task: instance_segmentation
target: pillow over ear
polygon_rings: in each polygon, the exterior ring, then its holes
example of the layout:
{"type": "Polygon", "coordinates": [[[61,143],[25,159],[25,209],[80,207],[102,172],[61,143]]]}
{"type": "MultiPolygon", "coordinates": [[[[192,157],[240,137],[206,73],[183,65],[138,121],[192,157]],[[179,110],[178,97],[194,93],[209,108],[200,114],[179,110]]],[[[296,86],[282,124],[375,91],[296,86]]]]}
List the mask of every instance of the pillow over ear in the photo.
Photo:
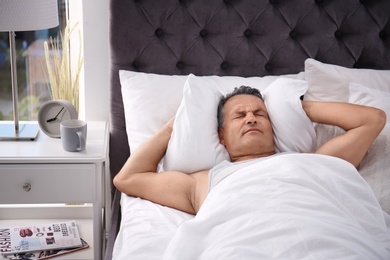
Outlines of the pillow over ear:
{"type": "Polygon", "coordinates": [[[187,76],[173,76],[136,72],[121,70],[119,73],[124,107],[126,127],[130,151],[133,152],[154,133],[164,125],[168,120],[174,116],[181,101],[183,93],[183,89],[187,76]]]}
{"type": "Polygon", "coordinates": [[[295,80],[284,78],[280,78],[273,82],[264,92],[264,98],[266,107],[273,127],[275,146],[278,152],[314,152],[316,147],[316,135],[313,123],[312,122],[303,109],[300,97],[304,95],[308,88],[307,82],[302,80],[295,80]]]}
{"type": "Polygon", "coordinates": [[[313,125],[303,110],[299,97],[304,94],[307,88],[305,81],[277,77],[269,84],[261,84],[260,78],[253,84],[249,84],[247,79],[242,78],[233,86],[221,85],[219,77],[197,77],[190,74],[185,85],[183,99],[177,112],[173,131],[164,160],[164,170],[175,170],[190,173],[210,169],[221,161],[230,159],[225,148],[220,144],[217,129],[217,106],[222,95],[232,91],[236,87],[242,85],[256,86],[260,91],[264,91],[266,105],[273,126],[276,131],[275,140],[279,151],[311,152],[315,143],[315,134],[313,125]]]}
{"type": "Polygon", "coordinates": [[[220,144],[217,129],[218,125],[217,120],[217,105],[222,94],[218,87],[213,79],[202,77],[197,77],[190,75],[184,87],[182,102],[176,114],[173,130],[163,163],[164,170],[176,170],[189,173],[210,169],[215,165],[224,160],[229,160],[229,156],[224,146],[220,144]]]}

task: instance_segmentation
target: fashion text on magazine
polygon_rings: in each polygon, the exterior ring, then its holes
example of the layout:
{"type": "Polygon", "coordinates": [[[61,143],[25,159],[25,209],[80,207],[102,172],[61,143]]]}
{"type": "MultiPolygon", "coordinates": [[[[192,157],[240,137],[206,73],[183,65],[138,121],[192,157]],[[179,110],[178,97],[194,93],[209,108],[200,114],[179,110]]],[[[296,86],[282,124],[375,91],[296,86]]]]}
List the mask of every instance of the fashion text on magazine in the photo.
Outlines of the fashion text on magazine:
{"type": "Polygon", "coordinates": [[[32,252],[37,251],[59,249],[76,247],[80,247],[82,244],[77,226],[75,221],[64,221],[64,222],[35,225],[17,226],[12,227],[0,228],[0,252],[5,255],[26,252],[32,252]]]}

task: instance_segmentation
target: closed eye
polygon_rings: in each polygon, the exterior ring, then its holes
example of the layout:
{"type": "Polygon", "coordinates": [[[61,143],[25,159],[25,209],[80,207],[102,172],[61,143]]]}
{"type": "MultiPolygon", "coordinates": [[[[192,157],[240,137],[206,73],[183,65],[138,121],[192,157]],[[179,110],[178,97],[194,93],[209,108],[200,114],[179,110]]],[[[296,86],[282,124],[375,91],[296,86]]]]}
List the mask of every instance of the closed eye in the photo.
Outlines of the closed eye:
{"type": "Polygon", "coordinates": [[[233,117],[235,119],[237,119],[242,118],[246,116],[246,114],[242,112],[237,112],[239,113],[235,113],[233,117]]]}
{"type": "Polygon", "coordinates": [[[264,117],[268,118],[268,117],[265,111],[260,109],[255,111],[254,112],[255,116],[264,117]]]}

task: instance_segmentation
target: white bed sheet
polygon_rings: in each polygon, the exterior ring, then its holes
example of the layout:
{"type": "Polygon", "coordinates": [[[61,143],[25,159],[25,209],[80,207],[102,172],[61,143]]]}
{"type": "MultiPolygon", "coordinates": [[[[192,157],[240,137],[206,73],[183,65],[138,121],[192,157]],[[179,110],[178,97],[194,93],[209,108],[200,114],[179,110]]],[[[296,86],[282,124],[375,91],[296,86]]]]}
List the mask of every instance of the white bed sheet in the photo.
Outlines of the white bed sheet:
{"type": "Polygon", "coordinates": [[[333,157],[308,154],[288,154],[276,156],[264,160],[242,163],[244,167],[220,182],[210,193],[196,217],[179,211],[136,198],[122,195],[122,222],[113,254],[115,259],[235,259],[239,256],[243,259],[384,259],[390,259],[390,232],[389,215],[382,210],[372,190],[351,164],[333,157]]]}
{"type": "Polygon", "coordinates": [[[175,233],[179,225],[183,222],[192,219],[193,215],[153,203],[149,201],[121,194],[121,202],[122,218],[119,231],[115,243],[113,254],[113,259],[121,260],[138,259],[161,259],[171,239],[175,233]]]}

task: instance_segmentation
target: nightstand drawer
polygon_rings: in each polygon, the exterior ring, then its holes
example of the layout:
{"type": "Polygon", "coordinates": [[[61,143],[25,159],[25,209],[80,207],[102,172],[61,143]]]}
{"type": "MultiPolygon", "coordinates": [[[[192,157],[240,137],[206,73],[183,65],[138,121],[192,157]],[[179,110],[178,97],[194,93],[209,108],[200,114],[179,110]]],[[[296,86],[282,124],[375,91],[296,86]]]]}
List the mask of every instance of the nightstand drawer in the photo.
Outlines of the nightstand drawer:
{"type": "Polygon", "coordinates": [[[95,192],[96,183],[95,172],[95,164],[4,164],[0,166],[0,204],[7,204],[20,203],[24,204],[35,203],[77,203],[94,202],[96,197],[95,192]]]}

